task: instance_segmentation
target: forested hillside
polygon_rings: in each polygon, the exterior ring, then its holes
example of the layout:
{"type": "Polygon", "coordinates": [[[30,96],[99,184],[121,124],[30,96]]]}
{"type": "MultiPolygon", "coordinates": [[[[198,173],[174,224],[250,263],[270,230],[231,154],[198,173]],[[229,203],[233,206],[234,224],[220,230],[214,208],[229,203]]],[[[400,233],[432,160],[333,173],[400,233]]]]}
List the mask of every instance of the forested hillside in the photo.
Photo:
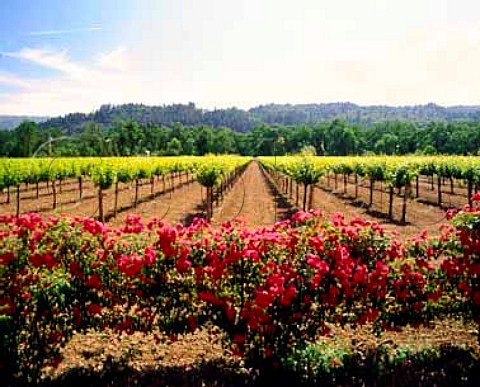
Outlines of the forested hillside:
{"type": "Polygon", "coordinates": [[[104,105],[98,110],[90,114],[78,113],[69,114],[62,117],[53,118],[42,124],[43,127],[54,127],[62,129],[65,133],[74,134],[81,132],[86,122],[94,122],[105,127],[113,125],[119,121],[129,120],[134,121],[140,124],[172,125],[176,123],[181,123],[186,126],[199,125],[206,125],[216,127],[225,126],[240,132],[248,131],[261,121],[246,111],[235,108],[224,109],[208,111],[196,107],[192,102],[188,104],[176,104],[165,106],[148,106],[140,104],[128,104],[116,106],[108,105],[104,105]]]}
{"type": "Polygon", "coordinates": [[[279,123],[288,125],[308,123],[315,123],[325,120],[331,120],[337,118],[345,119],[349,123],[356,123],[369,126],[378,122],[393,120],[409,120],[419,122],[424,122],[432,120],[480,119],[480,106],[465,106],[443,107],[435,104],[419,105],[396,107],[381,105],[375,106],[362,106],[347,102],[345,103],[311,104],[295,105],[280,105],[272,104],[253,108],[249,110],[249,113],[266,123],[279,123]]]}
{"type": "Polygon", "coordinates": [[[246,132],[238,132],[226,126],[216,127],[208,125],[187,125],[179,123],[164,125],[140,123],[129,119],[123,120],[118,119],[112,124],[87,123],[75,133],[71,134],[60,127],[45,127],[33,122],[24,122],[14,130],[0,131],[0,156],[23,157],[52,155],[61,156],[85,156],[108,155],[128,156],[137,155],[203,155],[208,153],[221,154],[233,153],[245,155],[281,155],[297,153],[306,147],[321,155],[402,154],[420,153],[425,154],[480,154],[480,120],[436,121],[417,123],[410,121],[390,121],[380,122],[369,126],[349,123],[345,120],[339,119],[312,124],[295,125],[269,124],[259,124],[246,132]]]}
{"type": "MultiPolygon", "coordinates": [[[[464,119],[480,119],[480,106],[466,106],[444,107],[433,104],[400,107],[382,106],[362,106],[347,102],[343,103],[309,104],[297,105],[286,104],[282,105],[276,104],[262,105],[246,110],[234,108],[209,110],[201,109],[192,103],[161,106],[149,106],[141,104],[109,105],[104,105],[98,110],[90,114],[80,113],[73,113],[60,117],[52,118],[42,123],[43,128],[53,127],[61,129],[66,134],[76,134],[81,132],[87,122],[94,122],[107,128],[119,121],[131,120],[141,124],[153,124],[170,126],[178,122],[186,126],[205,125],[215,127],[228,127],[239,132],[245,132],[263,123],[285,125],[314,125],[320,122],[339,118],[350,124],[359,124],[365,126],[371,126],[379,122],[398,120],[405,120],[423,123],[433,120],[444,120],[448,121],[464,119]]],[[[4,126],[0,118],[0,129],[9,129],[12,125],[4,126]]]]}

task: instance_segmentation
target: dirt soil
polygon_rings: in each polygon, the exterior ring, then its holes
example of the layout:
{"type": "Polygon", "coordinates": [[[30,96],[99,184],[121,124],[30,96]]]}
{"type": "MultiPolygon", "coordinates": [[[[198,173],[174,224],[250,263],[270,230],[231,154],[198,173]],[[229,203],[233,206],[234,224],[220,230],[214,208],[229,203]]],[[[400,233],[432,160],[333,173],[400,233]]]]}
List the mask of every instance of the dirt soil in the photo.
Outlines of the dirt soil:
{"type": "MultiPolygon", "coordinates": [[[[44,377],[53,379],[53,382],[46,385],[62,385],[131,386],[135,385],[156,386],[238,386],[252,385],[255,373],[245,367],[241,360],[233,356],[223,340],[224,336],[219,329],[211,327],[200,329],[191,334],[180,335],[174,339],[157,332],[147,334],[139,333],[118,335],[110,331],[95,332],[91,331],[84,334],[76,334],[62,351],[63,360],[57,369],[49,367],[43,370],[44,377]]],[[[476,327],[453,320],[435,321],[430,327],[423,326],[415,328],[407,327],[398,332],[385,332],[380,337],[373,333],[372,327],[368,326],[355,329],[330,325],[331,333],[327,336],[318,337],[319,341],[327,343],[329,347],[364,353],[385,346],[394,353],[401,346],[416,350],[430,349],[453,345],[470,348],[480,356],[480,347],[476,339],[476,327]]]]}
{"type": "Polygon", "coordinates": [[[268,226],[273,224],[287,215],[290,205],[287,201],[282,201],[280,195],[276,194],[276,190],[270,180],[265,176],[257,162],[252,162],[248,166],[244,173],[239,179],[230,192],[226,193],[223,203],[214,211],[214,215],[212,221],[213,225],[219,225],[226,221],[237,219],[243,219],[247,227],[268,226]]]}
{"type": "MultiPolygon", "coordinates": [[[[324,176],[319,183],[314,187],[312,208],[317,208],[322,210],[326,219],[331,219],[335,212],[343,213],[347,221],[356,217],[360,217],[364,219],[382,224],[387,230],[396,232],[403,239],[416,235],[423,230],[427,230],[430,235],[437,235],[441,225],[448,223],[446,216],[446,208],[439,208],[434,201],[409,198],[407,204],[407,215],[405,224],[401,223],[401,216],[403,197],[403,193],[399,196],[395,194],[393,209],[393,222],[388,219],[389,196],[386,187],[378,181],[375,186],[372,207],[368,206],[370,192],[368,183],[360,179],[356,198],[353,178],[347,182],[345,193],[343,179],[339,178],[336,187],[332,176],[329,180],[324,176]]],[[[303,185],[298,185],[298,200],[297,196],[297,184],[293,181],[291,189],[285,185],[285,178],[276,179],[277,185],[282,194],[293,206],[302,207],[304,189],[303,185]]],[[[421,193],[426,192],[428,187],[423,182],[421,193]]],[[[448,194],[444,194],[444,198],[449,198],[448,194]]],[[[430,193],[429,198],[436,193],[430,193]]],[[[462,196],[457,201],[462,202],[462,196]]]]}
{"type": "MultiPolygon", "coordinates": [[[[135,182],[119,184],[118,205],[117,215],[113,217],[114,199],[114,187],[104,191],[103,200],[104,212],[107,224],[114,226],[122,225],[127,214],[132,213],[140,214],[146,219],[155,217],[171,224],[188,224],[197,216],[206,217],[206,189],[190,177],[183,174],[172,177],[168,176],[165,184],[161,177],[154,180],[153,191],[149,179],[142,180],[138,190],[137,206],[134,205],[135,191],[135,182]]],[[[224,194],[224,199],[214,205],[213,225],[219,225],[226,221],[241,218],[246,221],[247,226],[262,226],[271,225],[285,215],[289,205],[281,201],[279,196],[275,197],[275,189],[261,171],[258,164],[255,162],[250,164],[231,189],[224,194]],[[275,207],[275,199],[279,201],[275,207]]],[[[53,210],[53,196],[51,184],[47,187],[45,183],[40,184],[38,199],[35,185],[21,186],[20,212],[37,212],[43,215],[65,214],[79,216],[95,217],[99,215],[98,202],[98,193],[89,179],[82,182],[82,198],[80,199],[78,180],[70,179],[62,182],[61,191],[57,182],[57,208],[53,210]]],[[[10,203],[6,203],[7,197],[6,193],[0,194],[0,213],[16,213],[16,188],[12,188],[10,194],[10,203]]]]}
{"type": "MultiPolygon", "coordinates": [[[[135,182],[119,184],[118,205],[117,215],[113,216],[115,192],[114,186],[104,191],[103,198],[104,215],[108,224],[114,226],[122,225],[128,213],[137,213],[147,218],[155,217],[169,223],[175,224],[180,223],[187,224],[196,216],[202,216],[204,212],[203,200],[205,196],[204,189],[189,175],[183,175],[167,176],[164,183],[162,177],[154,179],[153,192],[150,179],[143,179],[139,184],[137,205],[135,207],[135,182]]],[[[20,212],[37,212],[43,215],[56,215],[63,214],[90,217],[97,217],[99,213],[98,200],[98,192],[87,178],[82,184],[82,198],[80,199],[79,185],[77,179],[70,179],[62,182],[62,188],[57,187],[57,207],[53,210],[53,197],[51,184],[47,187],[46,183],[40,183],[39,195],[37,199],[35,185],[29,185],[27,189],[23,184],[21,188],[20,212]]],[[[7,199],[7,193],[0,194],[0,213],[8,213],[15,214],[16,208],[16,189],[12,188],[10,195],[10,203],[6,203],[7,199]]]]}

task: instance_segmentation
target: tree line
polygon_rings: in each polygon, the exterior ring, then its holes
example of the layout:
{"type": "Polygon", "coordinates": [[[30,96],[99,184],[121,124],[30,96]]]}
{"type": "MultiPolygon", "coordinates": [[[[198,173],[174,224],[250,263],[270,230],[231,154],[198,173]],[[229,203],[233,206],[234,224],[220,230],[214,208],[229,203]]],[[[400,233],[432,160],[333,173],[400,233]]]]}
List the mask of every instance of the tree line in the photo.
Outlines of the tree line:
{"type": "Polygon", "coordinates": [[[408,154],[416,153],[429,154],[480,154],[480,120],[444,121],[432,121],[422,124],[409,121],[389,121],[377,123],[371,126],[349,123],[341,118],[312,125],[277,125],[259,124],[247,132],[238,132],[228,127],[215,127],[207,125],[188,125],[177,123],[168,126],[164,125],[139,123],[133,120],[119,120],[107,127],[94,122],[86,123],[80,132],[71,134],[57,127],[44,127],[34,122],[23,122],[14,130],[0,130],[0,156],[7,157],[55,156],[91,156],[114,155],[122,156],[145,155],[202,155],[212,153],[216,154],[267,155],[283,155],[297,153],[306,147],[314,148],[317,155],[408,154]]]}
{"type": "MultiPolygon", "coordinates": [[[[467,119],[480,119],[480,106],[458,106],[444,107],[431,103],[424,105],[398,106],[363,106],[348,102],[336,102],[334,103],[308,104],[269,104],[256,106],[246,110],[235,107],[209,110],[200,108],[193,103],[152,106],[141,104],[104,105],[94,112],[88,113],[73,113],[58,117],[46,118],[37,117],[25,118],[30,121],[41,122],[43,128],[54,127],[59,128],[69,135],[80,133],[87,122],[94,122],[106,127],[113,125],[119,120],[131,120],[143,125],[152,124],[170,126],[179,121],[187,126],[205,125],[215,127],[228,127],[236,131],[246,132],[263,123],[271,125],[316,125],[321,122],[342,119],[351,124],[358,124],[370,126],[378,122],[402,120],[424,123],[434,120],[453,121],[467,119]]],[[[22,117],[0,116],[0,128],[13,129],[19,124],[22,117]]]]}

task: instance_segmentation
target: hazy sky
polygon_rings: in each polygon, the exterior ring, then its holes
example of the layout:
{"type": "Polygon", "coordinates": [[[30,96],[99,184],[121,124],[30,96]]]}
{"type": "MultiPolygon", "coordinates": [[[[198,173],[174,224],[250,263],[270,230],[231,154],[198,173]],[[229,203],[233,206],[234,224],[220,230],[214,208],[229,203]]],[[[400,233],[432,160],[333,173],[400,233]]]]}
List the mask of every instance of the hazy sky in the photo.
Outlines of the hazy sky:
{"type": "Polygon", "coordinates": [[[480,104],[480,1],[476,0],[138,0],[0,0],[0,114],[58,115],[76,111],[89,112],[107,103],[117,104],[131,102],[150,104],[186,103],[191,101],[204,108],[236,106],[244,108],[267,103],[313,103],[347,101],[363,104],[381,104],[400,105],[434,102],[444,105],[480,104]]]}

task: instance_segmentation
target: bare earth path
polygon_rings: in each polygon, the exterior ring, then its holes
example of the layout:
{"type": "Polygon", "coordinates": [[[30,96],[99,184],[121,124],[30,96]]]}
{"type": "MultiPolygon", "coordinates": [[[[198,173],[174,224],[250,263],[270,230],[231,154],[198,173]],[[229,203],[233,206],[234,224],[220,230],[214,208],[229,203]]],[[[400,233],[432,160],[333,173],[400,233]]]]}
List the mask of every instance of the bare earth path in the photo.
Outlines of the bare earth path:
{"type": "MultiPolygon", "coordinates": [[[[138,205],[137,208],[131,209],[126,213],[134,213],[141,215],[143,219],[148,219],[154,217],[172,225],[180,223],[185,224],[190,224],[194,217],[199,216],[204,216],[204,212],[202,204],[203,198],[205,198],[205,191],[197,181],[190,183],[181,185],[172,192],[168,192],[159,196],[152,200],[148,200],[138,205]]],[[[118,226],[123,224],[126,214],[124,213],[109,222],[110,225],[118,226]]]]}
{"type": "Polygon", "coordinates": [[[257,161],[253,161],[248,166],[244,173],[238,180],[231,191],[226,194],[222,204],[214,213],[212,221],[213,225],[219,225],[226,221],[232,220],[236,218],[241,218],[246,221],[247,227],[274,225],[276,214],[279,221],[284,215],[287,209],[280,203],[275,210],[275,192],[264,176],[257,161]]]}

